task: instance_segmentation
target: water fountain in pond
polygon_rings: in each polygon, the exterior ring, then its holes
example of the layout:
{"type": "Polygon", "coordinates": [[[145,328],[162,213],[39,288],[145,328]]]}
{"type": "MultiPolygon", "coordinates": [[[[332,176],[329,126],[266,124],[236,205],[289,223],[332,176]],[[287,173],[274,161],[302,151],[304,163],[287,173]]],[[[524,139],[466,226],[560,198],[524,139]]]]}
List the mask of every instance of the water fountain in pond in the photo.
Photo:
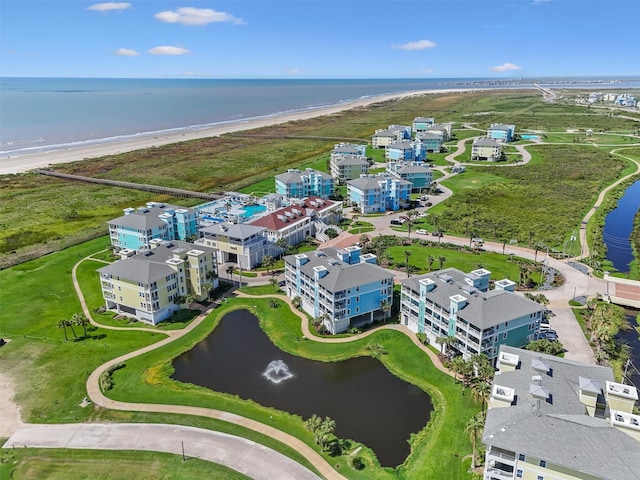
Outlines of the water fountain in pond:
{"type": "Polygon", "coordinates": [[[280,360],[275,360],[270,362],[267,366],[266,370],[263,372],[263,376],[273,383],[278,384],[294,376],[293,375],[284,361],[280,360]]]}

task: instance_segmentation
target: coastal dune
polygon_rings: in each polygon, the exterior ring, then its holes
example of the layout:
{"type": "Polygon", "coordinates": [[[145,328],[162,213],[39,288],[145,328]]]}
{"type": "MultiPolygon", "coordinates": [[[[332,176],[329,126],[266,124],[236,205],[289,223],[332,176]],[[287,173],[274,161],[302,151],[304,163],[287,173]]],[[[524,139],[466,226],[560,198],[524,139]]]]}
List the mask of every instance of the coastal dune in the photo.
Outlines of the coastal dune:
{"type": "Polygon", "coordinates": [[[472,91],[477,89],[448,89],[444,90],[427,90],[376,96],[321,108],[233,122],[206,127],[195,130],[187,130],[162,134],[144,136],[103,143],[98,143],[23,155],[0,158],[0,175],[24,173],[36,169],[45,168],[58,164],[72,162],[118,154],[192,140],[213,137],[236,132],[244,131],[322,116],[329,115],[354,108],[363,107],[376,103],[429,94],[443,94],[472,91]]]}

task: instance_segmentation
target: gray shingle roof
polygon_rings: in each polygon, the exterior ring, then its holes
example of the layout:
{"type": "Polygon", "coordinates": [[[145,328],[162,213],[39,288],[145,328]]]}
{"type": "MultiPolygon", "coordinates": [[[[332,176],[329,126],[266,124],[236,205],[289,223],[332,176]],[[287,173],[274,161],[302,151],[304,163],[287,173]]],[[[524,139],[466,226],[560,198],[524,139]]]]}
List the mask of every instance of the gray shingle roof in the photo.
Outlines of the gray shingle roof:
{"type": "Polygon", "coordinates": [[[429,278],[435,282],[434,288],[426,294],[427,299],[434,303],[443,307],[448,311],[450,303],[450,296],[461,295],[467,299],[468,303],[456,313],[458,317],[484,330],[496,325],[527,315],[544,310],[543,306],[513,292],[502,290],[492,290],[484,292],[470,288],[465,281],[465,277],[471,275],[454,268],[448,268],[437,272],[411,277],[400,282],[405,286],[418,293],[420,289],[419,279],[429,278]]]}
{"type": "Polygon", "coordinates": [[[580,385],[591,389],[605,384],[606,380],[614,380],[611,368],[591,365],[501,345],[500,351],[518,355],[521,367],[514,371],[504,371],[494,377],[494,384],[515,389],[516,403],[508,407],[488,409],[482,443],[537,458],[606,480],[636,480],[640,471],[640,443],[611,425],[607,420],[590,416],[585,413],[585,407],[579,400],[580,385]],[[538,403],[530,394],[532,379],[531,365],[535,359],[542,359],[550,368],[550,373],[541,375],[541,386],[549,390],[549,401],[542,400],[538,403]]]}
{"type": "Polygon", "coordinates": [[[478,139],[474,141],[472,145],[475,146],[480,146],[499,147],[500,145],[498,142],[490,138],[484,137],[478,139]]]}
{"type": "Polygon", "coordinates": [[[366,176],[351,180],[347,181],[347,185],[351,185],[361,190],[366,190],[378,188],[381,188],[379,182],[390,178],[394,181],[399,182],[400,185],[412,185],[411,182],[401,179],[396,178],[390,175],[377,175],[373,176],[366,176]]]}
{"type": "Polygon", "coordinates": [[[317,176],[323,179],[331,179],[332,177],[328,174],[323,172],[317,171],[310,172],[305,170],[306,171],[289,171],[275,176],[276,179],[284,183],[299,183],[303,182],[303,177],[308,177],[310,173],[314,173],[317,176]]]}
{"type": "Polygon", "coordinates": [[[167,224],[157,216],[167,212],[160,209],[155,208],[146,213],[138,213],[136,212],[113,219],[107,222],[110,226],[111,225],[141,230],[146,230],[165,225],[167,224]]]}
{"type": "Polygon", "coordinates": [[[241,224],[221,223],[214,225],[201,228],[200,231],[205,234],[241,239],[245,239],[260,233],[265,230],[265,228],[248,224],[241,224]]]}

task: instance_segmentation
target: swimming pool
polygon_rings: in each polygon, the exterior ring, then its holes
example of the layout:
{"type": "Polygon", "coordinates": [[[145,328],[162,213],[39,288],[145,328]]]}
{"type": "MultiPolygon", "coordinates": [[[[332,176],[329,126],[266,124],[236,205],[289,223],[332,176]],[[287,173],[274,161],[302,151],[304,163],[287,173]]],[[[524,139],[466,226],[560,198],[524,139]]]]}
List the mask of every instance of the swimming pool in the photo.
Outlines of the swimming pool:
{"type": "Polygon", "coordinates": [[[244,216],[248,218],[264,212],[267,210],[267,207],[263,205],[248,205],[244,206],[241,206],[240,209],[245,212],[244,216]]]}

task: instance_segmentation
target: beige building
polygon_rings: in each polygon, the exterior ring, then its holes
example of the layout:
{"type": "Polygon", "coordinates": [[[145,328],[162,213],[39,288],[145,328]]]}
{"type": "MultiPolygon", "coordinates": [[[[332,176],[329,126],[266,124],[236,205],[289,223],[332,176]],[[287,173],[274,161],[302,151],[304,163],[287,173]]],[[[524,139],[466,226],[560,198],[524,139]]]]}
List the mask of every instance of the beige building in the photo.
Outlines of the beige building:
{"type": "Polygon", "coordinates": [[[640,476],[640,416],[632,413],[638,398],[636,387],[615,382],[611,368],[583,363],[502,345],[499,352],[497,364],[499,370],[494,376],[482,441],[486,447],[484,480],[576,480],[637,480],[640,476]]]}
{"type": "Polygon", "coordinates": [[[278,253],[276,248],[265,235],[266,230],[264,227],[246,224],[220,223],[215,225],[201,228],[202,237],[195,241],[195,245],[211,247],[217,251],[217,260],[219,264],[230,262],[235,264],[240,268],[249,270],[260,264],[265,254],[274,256],[278,253]]]}
{"type": "Polygon", "coordinates": [[[500,160],[502,151],[501,150],[501,144],[492,139],[483,137],[474,141],[472,145],[471,160],[478,161],[487,161],[494,162],[500,160]]]}
{"type": "Polygon", "coordinates": [[[141,253],[126,249],[120,251],[121,259],[105,267],[98,269],[103,295],[108,309],[153,325],[166,320],[185,303],[188,296],[192,296],[197,300],[208,299],[209,290],[218,286],[216,253],[213,249],[184,242],[153,239],[150,243],[150,249],[141,253]]]}

